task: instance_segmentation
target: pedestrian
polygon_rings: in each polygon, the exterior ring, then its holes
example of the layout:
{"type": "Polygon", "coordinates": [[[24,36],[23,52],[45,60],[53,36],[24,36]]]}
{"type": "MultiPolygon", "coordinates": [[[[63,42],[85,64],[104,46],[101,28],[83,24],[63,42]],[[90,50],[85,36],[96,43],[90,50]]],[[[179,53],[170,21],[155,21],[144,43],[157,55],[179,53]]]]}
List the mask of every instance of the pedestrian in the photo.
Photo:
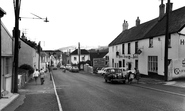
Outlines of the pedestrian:
{"type": "Polygon", "coordinates": [[[48,68],[50,76],[50,80],[52,80],[51,74],[52,72],[52,67],[49,65],[48,64],[48,68]]]}
{"type": "Polygon", "coordinates": [[[45,80],[44,78],[45,76],[45,72],[43,68],[42,68],[40,72],[40,79],[41,85],[43,85],[45,80]]]}
{"type": "Polygon", "coordinates": [[[33,74],[34,79],[36,84],[37,84],[37,80],[39,75],[39,73],[38,69],[36,69],[33,74]]]}
{"type": "Polygon", "coordinates": [[[140,74],[138,69],[137,68],[133,68],[135,69],[135,77],[137,81],[138,84],[140,79],[140,74]]]}
{"type": "Polygon", "coordinates": [[[130,83],[132,82],[134,78],[134,74],[130,71],[128,73],[128,83],[132,84],[130,83]]]}

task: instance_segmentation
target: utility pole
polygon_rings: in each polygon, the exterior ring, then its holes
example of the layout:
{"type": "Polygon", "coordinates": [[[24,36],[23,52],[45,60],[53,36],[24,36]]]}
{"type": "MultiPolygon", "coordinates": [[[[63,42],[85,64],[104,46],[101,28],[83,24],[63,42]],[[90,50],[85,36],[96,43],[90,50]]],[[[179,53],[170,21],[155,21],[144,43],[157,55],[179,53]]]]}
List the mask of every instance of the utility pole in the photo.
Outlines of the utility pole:
{"type": "Polygon", "coordinates": [[[168,0],[168,2],[166,8],[166,26],[165,41],[165,47],[164,51],[165,49],[164,58],[164,69],[165,81],[168,81],[168,52],[169,40],[170,36],[169,29],[169,25],[170,11],[170,0],[168,0]]]}
{"type": "Polygon", "coordinates": [[[38,47],[38,69],[40,72],[40,53],[41,51],[40,40],[37,47],[38,47]]]}
{"type": "MultiPolygon", "coordinates": [[[[1,47],[2,43],[1,40],[2,42],[1,29],[1,19],[4,15],[5,14],[7,13],[0,7],[0,54],[2,58],[2,54],[1,51],[2,53],[1,49],[3,49],[1,47]]],[[[2,65],[1,65],[0,66],[1,66],[0,69],[0,100],[2,95],[1,94],[1,75],[2,77],[1,69],[2,65]]],[[[1,59],[0,57],[0,65],[1,64],[1,59]]]]}
{"type": "Polygon", "coordinates": [[[20,4],[20,0],[16,0],[16,3],[15,0],[14,1],[14,5],[15,15],[15,26],[13,30],[13,35],[15,39],[14,54],[14,71],[13,82],[12,86],[13,84],[13,93],[18,93],[18,67],[19,51],[19,41],[20,35],[19,24],[19,20],[20,6],[21,2],[20,4]]]}
{"type": "Polygon", "coordinates": [[[78,66],[80,71],[80,58],[81,52],[80,45],[80,41],[78,44],[78,53],[79,61],[78,66]]]}

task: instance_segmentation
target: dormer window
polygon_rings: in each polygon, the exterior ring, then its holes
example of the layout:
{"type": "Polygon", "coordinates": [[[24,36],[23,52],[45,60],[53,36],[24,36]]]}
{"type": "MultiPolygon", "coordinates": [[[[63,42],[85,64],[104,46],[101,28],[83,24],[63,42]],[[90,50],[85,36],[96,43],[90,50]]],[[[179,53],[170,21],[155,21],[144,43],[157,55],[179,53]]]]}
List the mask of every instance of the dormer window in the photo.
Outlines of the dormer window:
{"type": "Polygon", "coordinates": [[[149,48],[153,48],[153,38],[150,38],[149,41],[149,48]]]}

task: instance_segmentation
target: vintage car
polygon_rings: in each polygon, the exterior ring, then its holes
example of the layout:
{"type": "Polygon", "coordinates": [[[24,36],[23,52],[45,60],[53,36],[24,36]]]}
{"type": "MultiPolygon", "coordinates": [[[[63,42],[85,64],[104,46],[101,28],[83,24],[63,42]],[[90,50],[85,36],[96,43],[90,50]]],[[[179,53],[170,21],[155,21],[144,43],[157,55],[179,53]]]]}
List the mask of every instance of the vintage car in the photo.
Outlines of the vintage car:
{"type": "Polygon", "coordinates": [[[103,76],[106,72],[105,68],[106,69],[104,66],[103,68],[97,69],[97,74],[99,74],[103,76]]]}
{"type": "Polygon", "coordinates": [[[123,72],[123,70],[119,68],[108,68],[107,70],[106,68],[106,73],[104,75],[105,82],[111,82],[116,81],[125,83],[126,79],[126,74],[128,73],[123,72]]]}
{"type": "Polygon", "coordinates": [[[79,72],[79,70],[78,66],[71,66],[70,71],[71,72],[79,72]]]}

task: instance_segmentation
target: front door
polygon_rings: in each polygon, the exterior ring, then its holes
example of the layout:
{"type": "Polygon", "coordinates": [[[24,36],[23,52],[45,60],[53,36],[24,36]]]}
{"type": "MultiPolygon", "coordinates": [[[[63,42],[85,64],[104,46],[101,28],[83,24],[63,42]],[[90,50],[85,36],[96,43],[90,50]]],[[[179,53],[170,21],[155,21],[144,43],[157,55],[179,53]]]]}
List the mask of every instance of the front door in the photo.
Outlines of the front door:
{"type": "Polygon", "coordinates": [[[132,68],[131,62],[128,62],[128,70],[131,70],[131,66],[132,68]]]}

